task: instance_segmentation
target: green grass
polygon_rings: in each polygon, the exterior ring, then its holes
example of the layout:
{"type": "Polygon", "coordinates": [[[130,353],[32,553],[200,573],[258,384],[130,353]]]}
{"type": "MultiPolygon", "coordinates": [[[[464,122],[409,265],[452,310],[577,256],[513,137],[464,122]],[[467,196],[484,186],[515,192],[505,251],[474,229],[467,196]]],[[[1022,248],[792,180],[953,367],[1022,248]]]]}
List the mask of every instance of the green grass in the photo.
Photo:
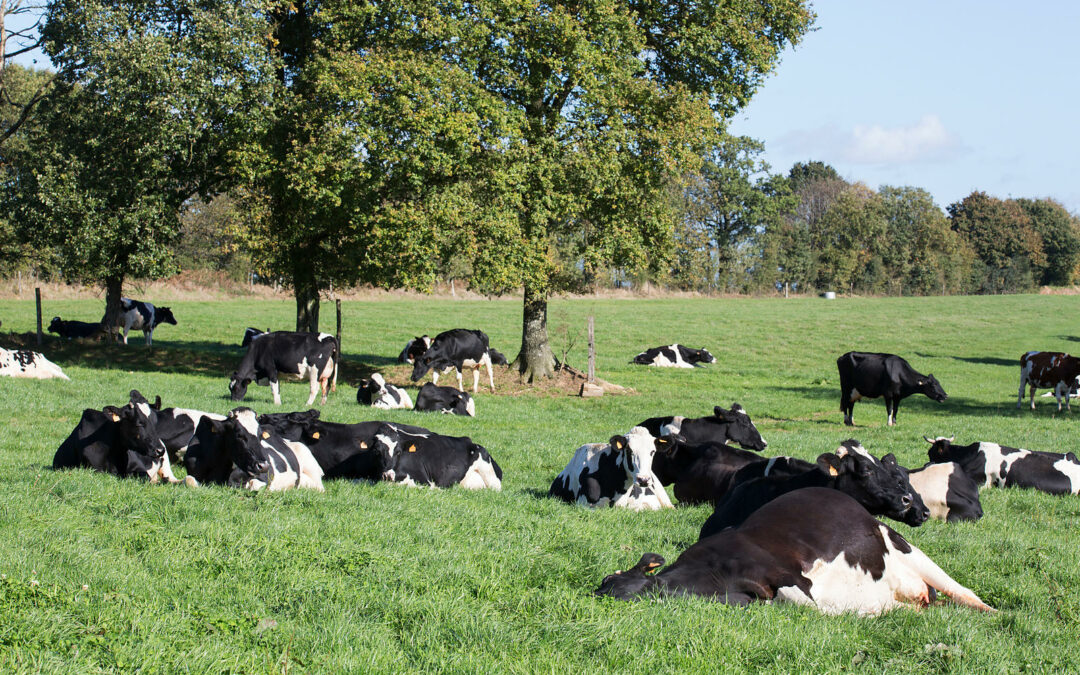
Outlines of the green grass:
{"type": "MultiPolygon", "coordinates": [[[[514,396],[478,394],[476,419],[398,411],[380,414],[355,404],[356,379],[375,368],[403,381],[404,370],[392,362],[409,337],[460,326],[483,328],[496,348],[512,356],[520,339],[519,302],[421,301],[344,302],[343,379],[323,411],[325,420],[352,422],[380,417],[419,424],[443,433],[471,436],[490,450],[506,472],[503,492],[440,491],[328,480],[325,492],[247,493],[228,489],[154,485],[83,471],[51,472],[51,456],[87,407],[124,403],[132,387],[172,405],[227,412],[227,377],[241,357],[237,345],[245,326],[284,328],[292,325],[292,303],[275,301],[171,302],[180,325],[159,328],[152,351],[137,336],[125,347],[63,343],[49,337],[43,351],[66,370],[72,382],[0,380],[0,672],[571,672],[1074,671],[1080,666],[1079,498],[999,489],[983,490],[984,519],[974,524],[892,525],[1000,612],[989,616],[946,603],[872,618],[825,617],[810,609],[781,605],[732,608],[694,598],[622,603],[590,596],[604,575],[631,565],[647,550],[672,560],[693,541],[709,511],[703,506],[648,513],[593,511],[548,500],[546,489],[580,444],[608,438],[655,414],[705,415],[717,404],[742,403],[770,444],[768,452],[812,459],[853,435],[878,456],[892,451],[907,466],[925,462],[925,435],[956,435],[958,441],[988,440],[1035,449],[1076,452],[1080,412],[1058,415],[1049,399],[1037,399],[1037,412],[1015,409],[1019,356],[1028,349],[1069,351],[1080,341],[1076,298],[1059,295],[898,299],[801,299],[557,300],[549,308],[554,347],[561,352],[564,327],[579,338],[569,362],[584,368],[584,317],[595,314],[599,375],[638,393],[587,400],[547,393],[514,396]],[[849,349],[900,353],[920,371],[936,374],[950,396],[942,405],[920,396],[902,401],[897,427],[887,428],[881,400],[856,404],[854,430],[842,426],[835,358],[849,349]],[[627,364],[642,348],[672,341],[710,349],[719,362],[693,371],[648,369],[627,364]]],[[[47,301],[45,315],[92,320],[101,314],[99,301],[47,301]]],[[[33,303],[0,301],[4,331],[33,330],[33,303]]],[[[303,409],[305,383],[282,385],[283,409],[303,409]]],[[[264,412],[273,409],[269,388],[251,386],[246,404],[264,412]]],[[[510,374],[498,373],[500,391],[515,385],[510,374]]],[[[325,306],[324,327],[333,324],[332,306],[325,306]]]]}

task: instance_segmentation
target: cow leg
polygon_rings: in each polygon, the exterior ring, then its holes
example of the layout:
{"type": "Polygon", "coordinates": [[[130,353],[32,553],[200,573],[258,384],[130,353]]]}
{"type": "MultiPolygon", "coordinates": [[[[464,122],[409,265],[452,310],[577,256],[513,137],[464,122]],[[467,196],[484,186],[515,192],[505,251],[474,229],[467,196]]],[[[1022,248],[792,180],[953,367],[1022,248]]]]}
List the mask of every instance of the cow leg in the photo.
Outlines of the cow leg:
{"type": "Polygon", "coordinates": [[[473,392],[475,394],[477,393],[479,377],[480,375],[480,367],[478,364],[473,370],[474,379],[473,392]]]}
{"type": "Polygon", "coordinates": [[[484,363],[486,366],[489,377],[489,381],[491,392],[494,393],[495,391],[493,375],[493,367],[491,362],[490,355],[485,355],[484,363]]]}
{"type": "Polygon", "coordinates": [[[329,388],[329,384],[328,379],[319,379],[321,391],[321,397],[320,404],[325,405],[327,401],[327,392],[329,388]]]}
{"type": "Polygon", "coordinates": [[[457,387],[459,391],[464,392],[463,385],[463,375],[461,369],[455,368],[455,372],[457,379],[457,387]]]}
{"type": "Polygon", "coordinates": [[[1026,378],[1022,374],[1018,393],[1017,407],[1018,409],[1022,408],[1022,399],[1024,395],[1025,391],[1026,378]]]}
{"type": "Polygon", "coordinates": [[[144,331],[144,336],[147,347],[152,346],[152,330],[150,331],[144,331]]]}
{"type": "Polygon", "coordinates": [[[895,416],[898,400],[894,400],[890,398],[886,397],[885,401],[886,405],[888,418],[887,425],[890,426],[895,426],[895,416]]]}
{"type": "MultiPolygon", "coordinates": [[[[308,370],[310,393],[307,403],[308,407],[312,405],[319,391],[319,386],[318,373],[316,369],[310,366],[308,370]]],[[[325,395],[323,395],[322,403],[326,403],[325,395]]]]}
{"type": "Polygon", "coordinates": [[[129,326],[125,325],[124,328],[121,339],[121,342],[126,345],[127,343],[127,339],[129,331],[129,326]]]}
{"type": "Polygon", "coordinates": [[[1035,405],[1034,400],[1036,392],[1036,386],[1031,384],[1030,389],[1030,406],[1031,410],[1035,410],[1035,405]]]}
{"type": "Polygon", "coordinates": [[[437,385],[439,375],[438,371],[434,370],[432,370],[432,384],[437,385]]]}
{"type": "MultiPolygon", "coordinates": [[[[275,406],[276,405],[281,405],[281,402],[279,388],[279,382],[275,377],[269,380],[275,406]]],[[[309,403],[310,406],[310,400],[309,403]]]]}
{"type": "Polygon", "coordinates": [[[178,483],[181,481],[173,474],[169,457],[167,451],[162,459],[162,462],[158,471],[159,475],[170,483],[178,483]]]}

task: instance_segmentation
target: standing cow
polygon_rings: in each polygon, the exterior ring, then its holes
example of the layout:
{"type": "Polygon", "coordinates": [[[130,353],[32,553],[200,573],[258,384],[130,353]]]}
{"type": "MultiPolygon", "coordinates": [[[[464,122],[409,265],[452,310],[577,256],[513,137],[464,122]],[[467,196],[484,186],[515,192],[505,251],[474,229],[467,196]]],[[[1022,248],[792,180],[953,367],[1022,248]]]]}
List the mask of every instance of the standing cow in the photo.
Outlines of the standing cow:
{"type": "MultiPolygon", "coordinates": [[[[178,325],[169,307],[156,307],[149,303],[128,298],[121,298],[121,305],[117,326],[124,330],[118,340],[127,345],[128,332],[133,329],[143,331],[147,346],[152,346],[152,335],[156,327],[163,323],[178,325]]],[[[105,322],[104,316],[101,323],[105,322]]]]}
{"type": "Polygon", "coordinates": [[[1022,408],[1022,400],[1026,386],[1030,387],[1031,410],[1035,409],[1034,396],[1037,388],[1052,388],[1058,405],[1057,409],[1060,413],[1063,397],[1067,408],[1071,412],[1069,393],[1080,375],[1080,359],[1061,352],[1050,352],[1030,351],[1020,357],[1021,372],[1017,408],[1022,408]]]}
{"type": "Polygon", "coordinates": [[[507,361],[504,355],[489,347],[489,337],[480,330],[453,329],[441,333],[436,336],[427,350],[416,359],[411,377],[412,382],[418,382],[428,370],[432,370],[432,383],[437,384],[439,374],[454,370],[457,377],[457,389],[463,391],[463,369],[470,367],[473,371],[473,393],[477,392],[480,367],[487,367],[491,392],[495,391],[492,368],[493,364],[506,365],[507,361]]]}
{"type": "Polygon", "coordinates": [[[313,333],[281,331],[263,334],[252,341],[238,368],[231,376],[229,387],[232,400],[237,401],[243,400],[250,382],[255,381],[262,386],[268,384],[271,388],[275,405],[281,405],[278,374],[291,374],[301,379],[308,377],[310,384],[310,395],[306,405],[312,405],[321,387],[321,403],[326,404],[328,386],[336,392],[337,364],[340,354],[337,339],[325,333],[313,333]]]}
{"type": "Polygon", "coordinates": [[[900,400],[915,393],[921,393],[938,402],[944,401],[948,396],[932,374],[924,375],[914,370],[906,360],[894,354],[857,352],[853,351],[840,356],[837,360],[841,389],[840,409],[844,414],[844,425],[853,426],[853,409],[855,401],[883,396],[886,404],[889,426],[895,425],[900,400]]]}

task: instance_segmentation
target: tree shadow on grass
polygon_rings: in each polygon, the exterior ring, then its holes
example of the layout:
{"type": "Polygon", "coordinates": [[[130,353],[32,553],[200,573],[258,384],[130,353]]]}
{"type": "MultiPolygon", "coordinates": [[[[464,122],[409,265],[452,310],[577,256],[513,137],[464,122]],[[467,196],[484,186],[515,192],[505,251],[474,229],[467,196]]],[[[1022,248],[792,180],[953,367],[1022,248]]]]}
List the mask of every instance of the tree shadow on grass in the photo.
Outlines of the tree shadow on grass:
{"type": "Polygon", "coordinates": [[[1080,336],[1063,335],[1059,335],[1058,338],[1067,341],[1076,342],[1080,342],[1080,336]]]}

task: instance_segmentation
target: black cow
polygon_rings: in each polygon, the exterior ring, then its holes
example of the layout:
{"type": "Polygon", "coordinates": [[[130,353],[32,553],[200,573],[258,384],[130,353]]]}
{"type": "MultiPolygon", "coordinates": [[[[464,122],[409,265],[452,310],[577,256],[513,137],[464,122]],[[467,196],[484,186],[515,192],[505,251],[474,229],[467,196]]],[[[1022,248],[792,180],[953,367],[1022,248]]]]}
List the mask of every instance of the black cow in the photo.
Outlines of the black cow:
{"type": "Polygon", "coordinates": [[[414,409],[420,411],[438,412],[461,415],[475,416],[475,403],[472,397],[466,392],[449,387],[438,386],[432,383],[426,383],[419,391],[414,409]]]}
{"type": "Polygon", "coordinates": [[[439,374],[454,370],[457,377],[458,390],[463,391],[463,368],[473,368],[474,381],[473,393],[477,392],[480,367],[487,367],[491,392],[495,391],[492,368],[492,364],[507,365],[506,357],[489,347],[489,340],[486,334],[479,330],[453,329],[438,334],[424,353],[416,360],[411,377],[412,382],[418,382],[428,370],[432,370],[432,383],[437,384],[439,374]]]}
{"type": "Polygon", "coordinates": [[[759,458],[755,461],[740,468],[731,479],[730,484],[732,488],[743,483],[760,478],[775,478],[796,476],[817,468],[818,464],[792,457],[784,456],[776,456],[768,459],[759,458]]]}
{"type": "Polygon", "coordinates": [[[844,423],[849,426],[853,425],[853,409],[855,401],[883,396],[886,404],[889,426],[895,425],[900,400],[916,393],[921,393],[938,402],[944,401],[948,396],[933,375],[923,375],[914,370],[904,359],[894,354],[853,352],[841,356],[837,360],[841,389],[840,409],[844,414],[844,423]]]}
{"type": "Polygon", "coordinates": [[[306,405],[312,405],[321,387],[321,403],[326,404],[328,385],[336,392],[337,364],[340,352],[337,339],[329,334],[279,331],[265,334],[251,343],[238,368],[231,376],[229,387],[232,399],[236,401],[243,400],[250,382],[257,381],[260,385],[270,384],[275,406],[281,404],[278,374],[291,374],[303,379],[306,375],[310,384],[310,395],[306,405]]]}
{"type": "Polygon", "coordinates": [[[729,490],[735,476],[742,468],[762,461],[761,456],[752,452],[717,443],[694,444],[685,442],[681,437],[669,436],[670,442],[664,452],[657,453],[652,462],[652,470],[663,486],[674,484],[673,493],[680,502],[690,504],[714,502],[729,490]]]}
{"type": "MultiPolygon", "coordinates": [[[[122,335],[118,338],[123,344],[127,344],[127,337],[130,330],[142,330],[148,347],[152,344],[152,335],[155,328],[162,323],[177,325],[177,321],[168,307],[158,307],[146,302],[121,297],[121,306],[117,326],[123,329],[122,335]]],[[[103,316],[102,323],[106,320],[103,316]]]]}
{"type": "MultiPolygon", "coordinates": [[[[387,383],[382,375],[378,373],[373,373],[370,378],[361,380],[357,393],[357,402],[362,405],[366,405],[380,409],[388,410],[393,409],[413,409],[413,403],[409,395],[404,389],[387,383]]],[[[452,389],[455,394],[467,395],[452,389]]]]}
{"type": "Polygon", "coordinates": [[[71,339],[95,338],[100,336],[104,332],[104,327],[100,322],[94,323],[71,320],[66,321],[57,316],[50,321],[47,331],[55,333],[60,337],[71,339]]]}
{"type": "Polygon", "coordinates": [[[1074,453],[1057,453],[1020,449],[987,442],[976,442],[966,446],[952,445],[953,437],[931,439],[924,437],[931,445],[928,454],[932,463],[956,462],[969,477],[983,487],[1026,487],[1053,494],[1080,494],[1080,461],[1074,453]]]}
{"type": "Polygon", "coordinates": [[[819,456],[815,468],[797,475],[764,477],[751,480],[736,486],[721,500],[717,502],[714,512],[705,522],[700,533],[700,538],[705,538],[726,528],[738,526],[751,514],[765,504],[788,492],[809,487],[835,489],[852,497],[872,514],[886,516],[913,526],[920,526],[929,516],[929,511],[909,482],[906,469],[899,465],[891,453],[878,460],[866,451],[857,440],[851,439],[842,443],[835,453],[825,453],[819,456]]]}
{"type": "Polygon", "coordinates": [[[664,565],[663,557],[647,552],[633,568],[607,576],[594,594],[619,598],[696,595],[727,604],[744,605],[754,601],[783,601],[812,606],[829,615],[852,611],[860,615],[875,615],[909,603],[925,607],[939,590],[959,604],[985,611],[994,611],[972,592],[952,579],[925,554],[892,529],[874,519],[858,502],[840,491],[822,488],[806,488],[785,494],[757,510],[740,527],[728,529],[700,541],[684,551],[672,565],[654,575],[648,574],[664,565]]]}
{"type": "Polygon", "coordinates": [[[379,453],[383,480],[411,486],[425,485],[442,488],[459,485],[467,489],[479,489],[490,488],[497,491],[501,490],[502,470],[484,447],[477,444],[467,437],[453,437],[430,433],[422,434],[411,433],[399,425],[386,423],[378,429],[375,436],[375,449],[379,453]]]}
{"type": "Polygon", "coordinates": [[[254,339],[262,335],[266,335],[270,332],[269,329],[265,331],[252,327],[247,327],[244,332],[240,346],[243,348],[248,347],[254,339]]]}
{"type": "Polygon", "coordinates": [[[693,445],[709,443],[719,444],[736,443],[745,448],[760,451],[765,449],[768,444],[762,437],[746,412],[738,403],[734,403],[730,410],[726,410],[719,406],[714,407],[713,416],[690,419],[679,416],[670,416],[649,418],[638,425],[647,428],[654,437],[668,435],[677,435],[686,443],[693,445]]]}
{"type": "Polygon", "coordinates": [[[913,488],[918,492],[933,518],[950,522],[958,522],[964,520],[976,520],[982,517],[983,513],[979,496],[979,485],[965,473],[959,464],[952,462],[944,463],[928,463],[920,469],[909,470],[909,480],[913,488]]]}
{"type": "Polygon", "coordinates": [[[694,368],[696,363],[712,363],[716,361],[715,357],[705,349],[693,349],[677,344],[673,345],[650,348],[634,357],[632,363],[644,365],[663,367],[694,368]]]}
{"type": "Polygon", "coordinates": [[[569,502],[594,507],[612,506],[634,510],[653,510],[673,507],[659,478],[651,471],[655,457],[662,456],[672,441],[671,437],[655,438],[644,427],[634,427],[626,436],[613,436],[608,443],[592,443],[581,446],[566,467],[554,480],[549,490],[549,496],[569,502]]]}
{"type": "Polygon", "coordinates": [[[415,337],[407,342],[406,346],[398,356],[398,362],[412,364],[430,347],[432,340],[429,336],[424,335],[415,337]]]}

